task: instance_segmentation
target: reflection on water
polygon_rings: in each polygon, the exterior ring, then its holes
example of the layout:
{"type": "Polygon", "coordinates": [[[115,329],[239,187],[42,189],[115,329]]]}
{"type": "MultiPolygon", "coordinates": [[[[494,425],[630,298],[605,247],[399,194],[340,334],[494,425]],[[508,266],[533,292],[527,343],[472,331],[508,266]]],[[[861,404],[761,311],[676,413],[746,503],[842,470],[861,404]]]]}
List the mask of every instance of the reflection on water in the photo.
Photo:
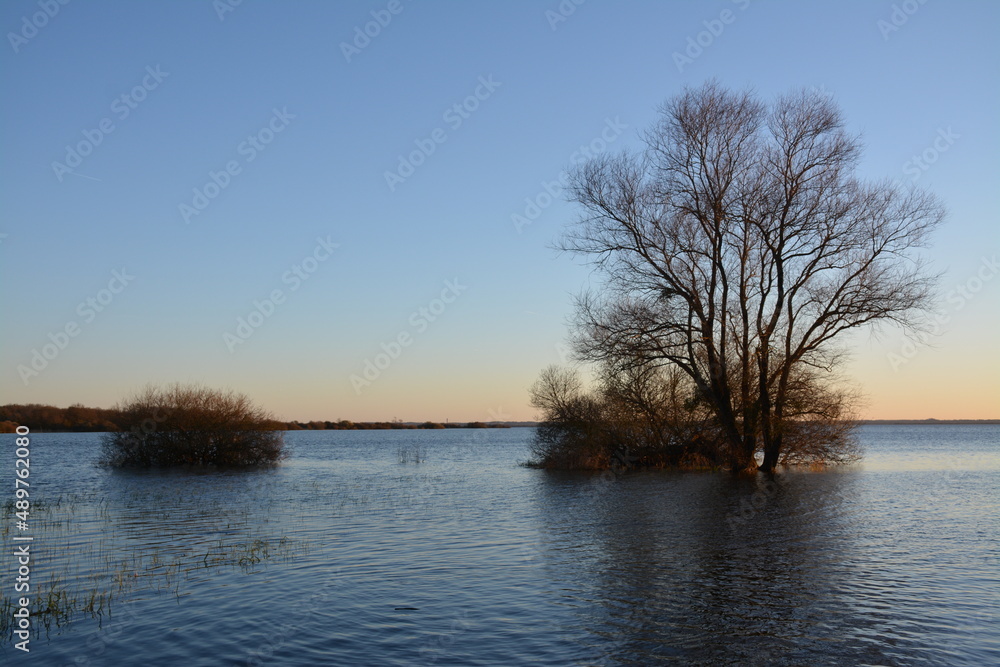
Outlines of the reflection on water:
{"type": "MultiPolygon", "coordinates": [[[[753,480],[698,474],[640,474],[620,478],[613,486],[595,495],[575,493],[572,479],[562,479],[541,490],[541,506],[573,508],[558,515],[547,515],[545,533],[560,536],[560,545],[550,551],[574,556],[553,568],[567,597],[574,601],[580,625],[591,629],[593,646],[607,664],[649,664],[672,659],[708,664],[910,664],[919,656],[933,664],[955,664],[954,650],[971,665],[996,662],[996,571],[989,572],[989,559],[996,556],[996,524],[991,537],[974,534],[975,523],[957,531],[955,524],[916,531],[902,516],[913,510],[900,507],[896,515],[886,515],[882,506],[865,506],[876,491],[913,494],[921,485],[918,477],[911,490],[880,480],[870,488],[865,474],[785,474],[772,485],[753,480]],[[600,615],[587,601],[600,601],[600,615]],[[988,580],[970,581],[977,572],[988,580]]],[[[951,506],[949,516],[962,515],[980,504],[968,497],[961,507],[951,506]]],[[[986,500],[991,491],[984,489],[979,500],[986,500]]]]}
{"type": "MultiPolygon", "coordinates": [[[[528,429],[291,433],[295,456],[280,467],[240,473],[110,472],[89,465],[98,451],[94,434],[35,436],[31,475],[40,509],[35,519],[38,581],[61,577],[66,591],[125,582],[107,614],[77,610],[34,640],[30,657],[4,644],[0,650],[12,664],[135,664],[138,660],[151,665],[484,664],[768,664],[979,665],[1000,663],[1000,526],[1000,430],[995,427],[865,427],[866,459],[860,466],[838,470],[785,472],[772,480],[705,473],[640,472],[621,475],[550,473],[517,466],[527,455],[528,429]]],[[[4,595],[9,595],[10,557],[4,554],[4,595]]]]}

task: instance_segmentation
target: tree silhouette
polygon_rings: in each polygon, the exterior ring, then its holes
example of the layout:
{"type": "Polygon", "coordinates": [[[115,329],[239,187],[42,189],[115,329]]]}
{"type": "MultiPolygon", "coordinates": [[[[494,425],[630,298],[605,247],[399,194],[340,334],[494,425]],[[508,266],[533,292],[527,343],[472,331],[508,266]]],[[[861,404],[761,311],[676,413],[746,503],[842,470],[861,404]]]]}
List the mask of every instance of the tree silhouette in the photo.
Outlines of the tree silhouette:
{"type": "Polygon", "coordinates": [[[846,434],[832,426],[850,417],[848,396],[837,390],[832,373],[843,355],[834,343],[845,331],[886,321],[917,328],[933,282],[918,252],[943,216],[943,208],[932,194],[886,182],[864,182],[855,173],[861,153],[860,141],[845,130],[840,110],[827,96],[804,91],[788,94],[767,105],[750,92],[733,92],[712,82],[679,95],[661,108],[659,120],[645,135],[646,150],[640,154],[599,155],[575,169],[569,195],[584,211],[561,246],[590,260],[603,280],[603,289],[579,298],[575,348],[582,359],[622,365],[662,365],[681,370],[690,379],[699,398],[707,401],[726,447],[729,466],[735,470],[755,469],[757,452],[763,452],[762,470],[773,471],[792,442],[826,433],[832,443],[846,434]]]}

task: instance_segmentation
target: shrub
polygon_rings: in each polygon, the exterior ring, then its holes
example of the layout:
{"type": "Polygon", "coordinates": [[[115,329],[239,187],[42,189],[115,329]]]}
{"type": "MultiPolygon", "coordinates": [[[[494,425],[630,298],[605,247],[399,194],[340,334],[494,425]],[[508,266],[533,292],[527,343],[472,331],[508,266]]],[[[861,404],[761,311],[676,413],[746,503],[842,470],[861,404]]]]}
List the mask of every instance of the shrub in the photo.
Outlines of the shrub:
{"type": "Polygon", "coordinates": [[[606,405],[599,399],[585,393],[578,375],[573,371],[552,366],[545,369],[531,390],[533,406],[544,411],[543,420],[539,423],[531,449],[534,458],[528,465],[546,468],[575,469],[605,469],[610,467],[616,443],[607,415],[606,405]]]}
{"type": "Polygon", "coordinates": [[[149,467],[189,465],[247,466],[275,462],[285,456],[283,436],[279,424],[264,410],[254,405],[248,397],[239,393],[175,384],[165,388],[147,387],[116,406],[119,413],[118,430],[103,436],[101,464],[117,467],[149,467]]]}
{"type": "MultiPolygon", "coordinates": [[[[594,387],[586,391],[576,371],[555,366],[544,369],[531,390],[532,405],[543,412],[532,445],[532,466],[552,469],[671,468],[724,468],[729,460],[730,447],[702,393],[679,369],[639,363],[609,363],[602,365],[594,387]]],[[[856,438],[855,395],[841,387],[824,387],[802,372],[792,376],[788,391],[786,418],[778,424],[782,446],[781,465],[845,464],[857,461],[862,456],[856,438]]],[[[752,453],[761,454],[762,442],[758,439],[752,453]]]]}

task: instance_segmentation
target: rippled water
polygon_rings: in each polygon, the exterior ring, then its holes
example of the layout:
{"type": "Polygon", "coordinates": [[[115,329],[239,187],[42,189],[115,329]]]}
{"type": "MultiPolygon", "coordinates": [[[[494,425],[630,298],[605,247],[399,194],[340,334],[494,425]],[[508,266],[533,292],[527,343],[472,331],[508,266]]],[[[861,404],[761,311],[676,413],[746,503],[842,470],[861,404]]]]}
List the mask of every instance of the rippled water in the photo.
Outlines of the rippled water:
{"type": "MultiPolygon", "coordinates": [[[[94,467],[98,434],[37,434],[32,437],[32,584],[75,600],[69,613],[37,615],[30,655],[14,649],[8,637],[0,649],[8,664],[65,665],[414,665],[623,664],[1000,665],[1000,428],[993,426],[867,426],[861,431],[868,456],[861,466],[834,470],[783,472],[772,482],[708,473],[557,474],[524,468],[530,429],[290,432],[294,455],[278,468],[238,473],[114,472],[94,467]],[[87,592],[110,595],[110,606],[82,609],[87,592]]],[[[12,515],[4,512],[3,595],[12,596],[12,515]]],[[[13,436],[3,436],[3,469],[13,479],[13,436]]]]}

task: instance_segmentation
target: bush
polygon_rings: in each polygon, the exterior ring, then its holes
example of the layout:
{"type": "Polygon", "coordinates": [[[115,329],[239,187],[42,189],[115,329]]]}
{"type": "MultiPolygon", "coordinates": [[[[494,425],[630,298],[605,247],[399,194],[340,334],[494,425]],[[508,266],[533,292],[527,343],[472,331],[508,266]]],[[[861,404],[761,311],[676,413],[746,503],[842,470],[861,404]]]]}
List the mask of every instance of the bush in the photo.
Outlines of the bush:
{"type": "Polygon", "coordinates": [[[544,416],[537,428],[531,448],[534,458],[528,465],[545,468],[598,470],[610,468],[617,443],[607,416],[606,405],[600,400],[584,392],[578,375],[573,371],[552,366],[545,369],[531,390],[533,406],[544,411],[544,416]]]}
{"type": "Polygon", "coordinates": [[[256,406],[244,394],[177,384],[165,388],[147,387],[115,407],[119,411],[118,430],[103,436],[101,464],[117,467],[151,467],[185,465],[247,466],[274,462],[285,457],[283,436],[279,424],[264,410],[256,406]]]}
{"type": "Polygon", "coordinates": [[[552,366],[544,370],[531,390],[532,405],[543,412],[532,445],[533,460],[528,465],[541,468],[595,470],[641,468],[715,468],[720,465],[719,438],[704,407],[692,397],[692,389],[678,371],[650,365],[636,364],[614,365],[610,363],[601,368],[596,388],[586,392],[576,371],[552,366]]]}
{"type": "MultiPolygon", "coordinates": [[[[600,370],[594,387],[586,391],[576,371],[553,366],[545,369],[531,389],[532,405],[543,412],[532,443],[531,466],[554,469],[664,468],[715,469],[728,465],[730,447],[702,393],[679,369],[639,363],[605,363],[600,370]]],[[[776,424],[782,443],[781,465],[843,464],[858,461],[861,454],[856,438],[855,395],[840,387],[823,387],[810,376],[799,371],[789,381],[786,419],[776,424]]],[[[758,438],[753,453],[761,454],[762,442],[758,438]]]]}

